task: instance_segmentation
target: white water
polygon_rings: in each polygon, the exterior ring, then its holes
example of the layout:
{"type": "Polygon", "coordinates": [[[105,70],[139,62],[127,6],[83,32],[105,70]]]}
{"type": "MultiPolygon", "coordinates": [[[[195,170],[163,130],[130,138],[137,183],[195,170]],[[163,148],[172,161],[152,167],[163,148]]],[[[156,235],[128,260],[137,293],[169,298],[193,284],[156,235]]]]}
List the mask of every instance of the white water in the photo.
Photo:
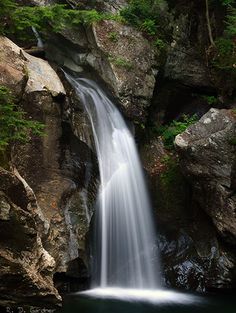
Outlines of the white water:
{"type": "Polygon", "coordinates": [[[115,288],[97,288],[79,293],[89,297],[97,298],[114,299],[122,301],[135,302],[142,302],[154,304],[158,304],[159,305],[164,303],[185,304],[183,305],[194,303],[204,303],[204,301],[201,297],[168,290],[160,289],[152,290],[148,289],[144,290],[145,289],[137,289],[115,288]]]}
{"type": "Polygon", "coordinates": [[[153,252],[155,245],[155,233],[151,215],[151,211],[141,166],[133,137],[120,113],[97,84],[89,79],[81,78],[74,78],[69,75],[65,75],[75,89],[87,112],[91,123],[94,136],[100,172],[100,185],[96,218],[97,232],[96,244],[98,248],[96,252],[96,262],[95,269],[97,278],[96,285],[102,288],[113,287],[119,287],[143,289],[154,289],[159,287],[159,271],[157,257],[153,263],[153,252]]]}

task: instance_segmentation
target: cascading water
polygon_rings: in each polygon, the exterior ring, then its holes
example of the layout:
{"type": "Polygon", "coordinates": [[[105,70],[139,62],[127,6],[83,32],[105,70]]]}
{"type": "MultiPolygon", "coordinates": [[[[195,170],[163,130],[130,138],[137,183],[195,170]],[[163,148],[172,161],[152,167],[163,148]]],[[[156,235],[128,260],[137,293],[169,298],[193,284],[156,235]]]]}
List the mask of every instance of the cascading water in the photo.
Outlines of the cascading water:
{"type": "Polygon", "coordinates": [[[94,136],[100,171],[100,186],[98,198],[98,207],[96,217],[96,223],[99,231],[96,237],[98,250],[96,254],[96,271],[98,275],[97,286],[104,288],[111,287],[133,288],[140,289],[156,289],[159,285],[158,264],[152,260],[155,236],[155,233],[151,216],[151,211],[141,166],[133,137],[126,125],[120,113],[106,95],[96,83],[88,79],[82,78],[74,78],[66,73],[67,78],[75,89],[87,112],[91,123],[94,136]]]}

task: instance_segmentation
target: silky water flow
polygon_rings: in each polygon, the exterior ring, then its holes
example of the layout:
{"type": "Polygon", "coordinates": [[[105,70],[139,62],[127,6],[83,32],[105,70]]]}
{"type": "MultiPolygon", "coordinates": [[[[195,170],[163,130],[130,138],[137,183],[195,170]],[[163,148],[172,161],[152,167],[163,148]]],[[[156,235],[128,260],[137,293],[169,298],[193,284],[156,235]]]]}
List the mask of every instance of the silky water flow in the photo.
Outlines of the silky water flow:
{"type": "Polygon", "coordinates": [[[88,115],[92,127],[100,171],[100,186],[98,195],[95,221],[97,230],[96,235],[96,252],[94,257],[95,261],[93,265],[94,279],[94,289],[84,292],[88,296],[146,301],[154,303],[169,302],[175,302],[188,303],[193,301],[193,297],[160,288],[159,264],[155,242],[156,235],[155,233],[149,200],[141,165],[133,137],[121,114],[104,92],[95,82],[85,78],[76,78],[66,73],[68,80],[74,88],[88,115]]]}
{"type": "Polygon", "coordinates": [[[88,114],[92,127],[98,159],[101,181],[99,190],[96,223],[98,229],[96,246],[100,248],[100,254],[97,250],[97,261],[96,270],[99,275],[97,284],[102,287],[113,286],[145,289],[149,288],[153,289],[159,287],[158,270],[158,265],[153,260],[153,253],[155,246],[155,233],[152,220],[150,206],[140,162],[133,137],[119,111],[96,83],[88,79],[82,78],[75,78],[67,75],[67,77],[75,89],[88,114]]]}

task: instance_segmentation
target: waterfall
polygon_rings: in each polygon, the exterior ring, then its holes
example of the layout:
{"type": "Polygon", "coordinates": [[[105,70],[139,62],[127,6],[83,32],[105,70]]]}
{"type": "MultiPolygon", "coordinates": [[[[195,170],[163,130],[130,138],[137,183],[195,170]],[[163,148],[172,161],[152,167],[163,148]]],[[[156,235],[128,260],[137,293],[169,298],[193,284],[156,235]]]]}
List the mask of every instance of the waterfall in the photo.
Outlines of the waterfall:
{"type": "Polygon", "coordinates": [[[31,26],[33,27],[31,27],[36,39],[37,39],[37,47],[40,48],[44,48],[44,45],[42,39],[39,34],[35,27],[31,26]]]}
{"type": "Polygon", "coordinates": [[[98,194],[96,217],[96,224],[97,230],[96,243],[97,249],[94,266],[96,279],[96,286],[104,288],[113,287],[144,289],[156,289],[159,285],[159,274],[158,262],[153,260],[153,255],[155,244],[155,234],[149,201],[142,170],[134,140],[121,114],[104,92],[95,82],[84,78],[75,78],[70,75],[66,74],[67,79],[71,83],[84,106],[90,120],[93,132],[100,172],[100,186],[98,194]]]}

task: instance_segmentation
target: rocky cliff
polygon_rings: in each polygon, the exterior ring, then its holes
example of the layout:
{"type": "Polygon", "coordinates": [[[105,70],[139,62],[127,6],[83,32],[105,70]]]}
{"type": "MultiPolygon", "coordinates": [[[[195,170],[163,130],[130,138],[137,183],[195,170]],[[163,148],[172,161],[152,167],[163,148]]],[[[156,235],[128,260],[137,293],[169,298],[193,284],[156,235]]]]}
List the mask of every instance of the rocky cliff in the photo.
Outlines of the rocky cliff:
{"type": "Polygon", "coordinates": [[[34,207],[30,209],[27,196],[23,186],[15,188],[14,185],[20,185],[15,176],[8,172],[1,171],[1,181],[2,203],[1,210],[2,220],[4,224],[3,233],[6,243],[1,241],[1,248],[4,253],[3,260],[5,267],[1,268],[3,294],[2,305],[10,305],[23,302],[31,304],[42,295],[47,304],[60,302],[61,298],[54,286],[53,277],[54,273],[63,273],[71,271],[71,275],[81,279],[89,277],[86,268],[88,261],[87,247],[85,245],[93,202],[96,194],[96,182],[97,178],[96,159],[91,149],[83,140],[83,127],[81,123],[76,122],[80,115],[80,121],[84,120],[82,109],[74,115],[70,126],[69,118],[65,112],[68,104],[65,95],[65,90],[57,74],[47,62],[27,54],[5,37],[1,37],[0,53],[1,57],[1,83],[12,90],[18,102],[18,106],[27,113],[29,118],[41,121],[45,124],[45,134],[42,138],[34,137],[26,144],[15,144],[11,151],[11,163],[28,186],[32,190],[34,207]],[[10,287],[17,278],[23,277],[26,283],[19,288],[14,286],[14,293],[10,287]],[[11,228],[16,230],[16,237],[8,239],[7,233],[11,228]],[[18,248],[17,240],[17,236],[21,236],[21,243],[18,248]],[[26,297],[21,296],[24,288],[28,291],[26,297]],[[9,282],[5,283],[4,274],[9,276],[9,282]],[[31,287],[32,283],[38,291],[33,292],[31,287]],[[16,272],[12,267],[12,263],[16,263],[16,272]],[[35,223],[40,219],[42,223],[35,223]],[[13,218],[9,215],[12,211],[13,218]],[[21,221],[21,211],[23,215],[21,221]]]}

